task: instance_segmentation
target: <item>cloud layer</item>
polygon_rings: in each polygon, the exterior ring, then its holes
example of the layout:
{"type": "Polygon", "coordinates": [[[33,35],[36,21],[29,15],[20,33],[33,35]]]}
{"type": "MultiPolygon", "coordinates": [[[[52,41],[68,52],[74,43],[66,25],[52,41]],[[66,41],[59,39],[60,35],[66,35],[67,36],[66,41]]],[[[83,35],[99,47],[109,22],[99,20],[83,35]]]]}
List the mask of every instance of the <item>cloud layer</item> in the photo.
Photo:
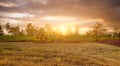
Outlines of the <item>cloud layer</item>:
{"type": "Polygon", "coordinates": [[[47,16],[64,16],[80,18],[84,17],[94,19],[103,19],[105,23],[110,24],[115,24],[120,25],[120,0],[0,0],[0,15],[1,13],[0,17],[3,18],[7,18],[17,20],[28,21],[26,20],[31,21],[37,22],[40,21],[41,18],[47,16]],[[13,17],[9,15],[7,15],[11,13],[18,13],[24,16],[24,18],[13,17]],[[29,15],[34,15],[34,17],[29,17],[29,15]]]}

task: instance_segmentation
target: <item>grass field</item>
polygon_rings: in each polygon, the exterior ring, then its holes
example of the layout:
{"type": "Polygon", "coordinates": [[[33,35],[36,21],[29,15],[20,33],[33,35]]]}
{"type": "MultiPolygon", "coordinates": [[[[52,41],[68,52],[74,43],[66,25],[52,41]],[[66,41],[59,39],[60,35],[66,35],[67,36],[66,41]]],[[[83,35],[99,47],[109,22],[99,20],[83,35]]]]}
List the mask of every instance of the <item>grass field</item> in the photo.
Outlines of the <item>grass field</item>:
{"type": "Polygon", "coordinates": [[[0,66],[120,66],[120,47],[109,45],[102,44],[98,43],[88,43],[90,42],[76,43],[44,43],[44,44],[32,42],[0,42],[0,66]]]}

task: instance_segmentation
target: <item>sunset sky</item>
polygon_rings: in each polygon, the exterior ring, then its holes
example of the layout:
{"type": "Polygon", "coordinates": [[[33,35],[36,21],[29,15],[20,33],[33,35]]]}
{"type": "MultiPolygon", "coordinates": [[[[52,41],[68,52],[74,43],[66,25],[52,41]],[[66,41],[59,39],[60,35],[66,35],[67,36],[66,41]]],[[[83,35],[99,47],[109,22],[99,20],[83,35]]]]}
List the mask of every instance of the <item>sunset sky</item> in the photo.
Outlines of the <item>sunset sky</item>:
{"type": "Polygon", "coordinates": [[[48,23],[51,24],[56,27],[59,25],[76,25],[76,24],[80,26],[82,31],[82,29],[86,29],[90,26],[96,23],[96,22],[100,22],[109,27],[109,26],[116,25],[120,25],[120,0],[0,0],[0,21],[2,25],[6,24],[8,22],[12,24],[12,25],[17,24],[21,24],[19,25],[23,28],[25,27],[27,23],[32,23],[37,26],[42,26],[48,23]]]}

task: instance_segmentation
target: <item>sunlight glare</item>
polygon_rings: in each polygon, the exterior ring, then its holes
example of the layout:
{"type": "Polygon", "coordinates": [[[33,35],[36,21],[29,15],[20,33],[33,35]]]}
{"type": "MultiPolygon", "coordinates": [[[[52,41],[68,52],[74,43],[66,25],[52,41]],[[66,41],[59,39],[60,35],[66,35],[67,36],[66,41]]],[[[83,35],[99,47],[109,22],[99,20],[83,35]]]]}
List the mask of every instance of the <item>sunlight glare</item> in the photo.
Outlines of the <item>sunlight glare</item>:
{"type": "Polygon", "coordinates": [[[62,34],[62,35],[66,35],[67,29],[67,27],[63,25],[64,26],[60,26],[59,29],[62,34]]]}
{"type": "Polygon", "coordinates": [[[93,30],[90,28],[80,28],[79,31],[80,34],[84,34],[90,30],[93,30]]]}

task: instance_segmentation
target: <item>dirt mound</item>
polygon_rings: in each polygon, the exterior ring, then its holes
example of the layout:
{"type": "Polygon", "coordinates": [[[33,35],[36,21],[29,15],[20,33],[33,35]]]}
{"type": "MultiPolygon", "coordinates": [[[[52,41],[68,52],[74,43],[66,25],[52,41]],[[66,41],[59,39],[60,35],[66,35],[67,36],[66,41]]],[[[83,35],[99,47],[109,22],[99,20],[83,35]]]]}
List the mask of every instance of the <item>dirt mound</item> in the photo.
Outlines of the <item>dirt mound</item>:
{"type": "Polygon", "coordinates": [[[120,40],[106,40],[102,41],[98,41],[101,43],[104,43],[113,45],[118,46],[120,47],[120,40]]]}

